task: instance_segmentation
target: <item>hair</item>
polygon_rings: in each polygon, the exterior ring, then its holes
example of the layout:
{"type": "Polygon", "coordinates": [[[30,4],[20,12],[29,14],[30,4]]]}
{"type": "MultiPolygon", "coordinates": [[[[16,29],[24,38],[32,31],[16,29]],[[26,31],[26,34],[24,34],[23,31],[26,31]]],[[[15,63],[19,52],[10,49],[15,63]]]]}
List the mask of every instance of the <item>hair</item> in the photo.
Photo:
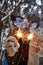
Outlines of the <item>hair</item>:
{"type": "Polygon", "coordinates": [[[40,17],[38,15],[34,14],[29,14],[27,18],[28,18],[28,21],[32,20],[30,21],[34,22],[39,22],[40,21],[40,17]]]}

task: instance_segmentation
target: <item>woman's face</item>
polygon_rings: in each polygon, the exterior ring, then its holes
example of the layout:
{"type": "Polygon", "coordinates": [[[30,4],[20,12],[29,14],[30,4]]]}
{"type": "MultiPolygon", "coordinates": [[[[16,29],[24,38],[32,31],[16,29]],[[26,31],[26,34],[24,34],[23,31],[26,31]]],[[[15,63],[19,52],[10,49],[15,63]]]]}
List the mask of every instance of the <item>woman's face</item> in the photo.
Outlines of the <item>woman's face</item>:
{"type": "Polygon", "coordinates": [[[18,48],[20,47],[19,42],[18,44],[17,40],[14,39],[12,40],[10,40],[10,42],[7,42],[6,47],[6,49],[8,56],[13,57],[14,56],[17,51],[18,53],[18,48]],[[12,41],[14,40],[15,40],[16,41],[12,41]]]}
{"type": "Polygon", "coordinates": [[[11,57],[15,55],[16,52],[14,51],[11,44],[7,44],[6,47],[6,49],[8,56],[12,56],[11,57]]]}

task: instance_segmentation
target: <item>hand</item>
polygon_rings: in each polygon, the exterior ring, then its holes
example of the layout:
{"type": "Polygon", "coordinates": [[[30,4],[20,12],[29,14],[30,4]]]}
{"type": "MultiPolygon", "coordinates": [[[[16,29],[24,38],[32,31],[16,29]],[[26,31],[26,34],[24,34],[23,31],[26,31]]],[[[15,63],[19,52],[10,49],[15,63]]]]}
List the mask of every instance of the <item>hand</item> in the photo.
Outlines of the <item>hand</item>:
{"type": "Polygon", "coordinates": [[[40,50],[40,46],[36,46],[34,47],[35,49],[35,53],[38,53],[40,50]]]}

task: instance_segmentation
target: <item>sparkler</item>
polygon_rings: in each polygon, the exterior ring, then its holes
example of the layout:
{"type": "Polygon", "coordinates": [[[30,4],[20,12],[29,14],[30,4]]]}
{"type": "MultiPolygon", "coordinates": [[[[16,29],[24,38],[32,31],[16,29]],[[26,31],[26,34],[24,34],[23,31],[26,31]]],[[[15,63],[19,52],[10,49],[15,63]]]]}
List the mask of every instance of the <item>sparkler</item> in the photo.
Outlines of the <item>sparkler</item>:
{"type": "Polygon", "coordinates": [[[16,36],[18,39],[22,39],[24,42],[24,40],[28,41],[32,39],[34,37],[33,33],[27,33],[27,34],[23,32],[25,31],[22,31],[21,32],[20,27],[16,34],[16,36]]]}
{"type": "Polygon", "coordinates": [[[18,39],[23,38],[23,34],[21,30],[20,31],[20,27],[19,30],[17,32],[17,37],[20,38],[18,39]]]}
{"type": "Polygon", "coordinates": [[[27,36],[27,40],[31,40],[33,37],[33,33],[31,33],[27,36]]]}

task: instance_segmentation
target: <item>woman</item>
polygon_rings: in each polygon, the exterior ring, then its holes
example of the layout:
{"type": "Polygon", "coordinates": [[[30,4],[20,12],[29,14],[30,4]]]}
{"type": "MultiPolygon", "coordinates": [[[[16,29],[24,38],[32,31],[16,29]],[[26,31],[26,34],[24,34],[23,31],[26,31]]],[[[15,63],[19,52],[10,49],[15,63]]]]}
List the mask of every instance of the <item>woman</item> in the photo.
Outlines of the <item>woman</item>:
{"type": "Polygon", "coordinates": [[[6,49],[4,58],[2,60],[2,65],[17,65],[19,57],[20,57],[20,49],[19,51],[20,45],[18,41],[15,37],[11,36],[9,36],[5,42],[6,44],[6,49]]]}

